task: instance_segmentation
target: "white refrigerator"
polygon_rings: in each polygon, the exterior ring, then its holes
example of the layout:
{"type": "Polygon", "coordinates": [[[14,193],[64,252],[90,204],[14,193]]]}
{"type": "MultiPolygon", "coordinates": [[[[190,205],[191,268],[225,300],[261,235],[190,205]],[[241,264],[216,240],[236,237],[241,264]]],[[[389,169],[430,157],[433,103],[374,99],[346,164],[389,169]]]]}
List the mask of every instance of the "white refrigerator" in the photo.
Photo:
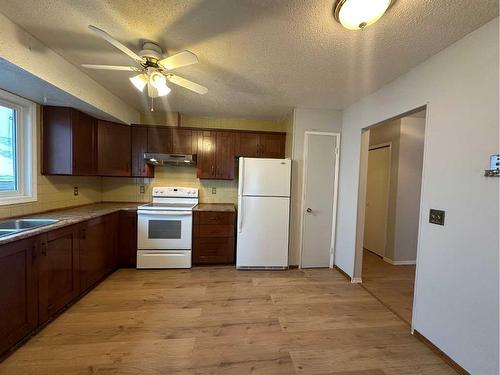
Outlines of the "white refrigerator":
{"type": "Polygon", "coordinates": [[[291,159],[273,159],[245,158],[241,157],[239,163],[237,241],[236,269],[288,269],[289,227],[290,195],[291,159]]]}

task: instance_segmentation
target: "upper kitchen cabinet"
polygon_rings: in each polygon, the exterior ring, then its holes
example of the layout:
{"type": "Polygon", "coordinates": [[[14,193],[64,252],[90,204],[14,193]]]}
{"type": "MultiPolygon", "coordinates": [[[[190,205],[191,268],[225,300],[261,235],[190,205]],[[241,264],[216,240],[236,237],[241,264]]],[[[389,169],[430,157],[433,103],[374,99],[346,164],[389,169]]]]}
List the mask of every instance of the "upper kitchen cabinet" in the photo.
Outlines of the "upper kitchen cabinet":
{"type": "Polygon", "coordinates": [[[197,141],[196,136],[193,136],[193,131],[188,129],[172,129],[172,153],[177,154],[187,154],[191,155],[197,153],[197,141]]]}
{"type": "Polygon", "coordinates": [[[216,135],[216,179],[234,179],[235,171],[235,134],[231,132],[218,131],[216,135]]]}
{"type": "Polygon", "coordinates": [[[42,114],[42,173],[53,175],[92,175],[96,174],[97,164],[97,159],[96,148],[97,144],[96,121],[93,117],[68,107],[60,107],[44,106],[42,114]]]}
{"type": "Polygon", "coordinates": [[[286,133],[262,132],[237,132],[237,139],[236,156],[248,157],[271,158],[285,158],[285,147],[286,133]]]}
{"type": "Polygon", "coordinates": [[[149,127],[147,134],[148,144],[147,149],[149,153],[171,153],[173,145],[172,138],[172,128],[166,127],[149,127]]]}
{"type": "Polygon", "coordinates": [[[98,120],[98,127],[98,174],[102,176],[122,176],[124,177],[131,176],[131,127],[127,125],[123,125],[106,121],[98,120]]]}
{"type": "Polygon", "coordinates": [[[131,128],[131,149],[132,153],[131,157],[132,169],[132,177],[146,177],[150,178],[154,177],[154,168],[152,165],[145,163],[144,155],[147,151],[148,137],[148,128],[144,127],[139,127],[135,126],[131,128]]]}
{"type": "Polygon", "coordinates": [[[215,131],[204,131],[199,132],[198,139],[197,167],[197,177],[201,179],[216,179],[216,151],[217,137],[215,131]]]}

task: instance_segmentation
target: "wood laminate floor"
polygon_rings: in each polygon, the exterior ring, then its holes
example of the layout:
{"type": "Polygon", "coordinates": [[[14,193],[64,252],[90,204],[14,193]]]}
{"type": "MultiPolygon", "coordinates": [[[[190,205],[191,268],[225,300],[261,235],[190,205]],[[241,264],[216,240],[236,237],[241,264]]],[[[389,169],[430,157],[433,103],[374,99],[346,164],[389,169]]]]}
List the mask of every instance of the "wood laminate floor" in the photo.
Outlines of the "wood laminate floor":
{"type": "Polygon", "coordinates": [[[398,266],[392,265],[386,262],[379,256],[373,253],[368,250],[364,249],[363,256],[362,283],[365,288],[393,311],[402,319],[410,325],[411,325],[413,302],[415,275],[415,265],[408,265],[398,266]]]}
{"type": "Polygon", "coordinates": [[[267,272],[237,271],[232,267],[211,267],[188,270],[139,271],[125,268],[117,271],[8,358],[0,366],[0,374],[230,374],[328,374],[367,375],[454,374],[453,370],[426,346],[410,334],[408,326],[359,285],[349,283],[338,271],[326,269],[267,272]]]}

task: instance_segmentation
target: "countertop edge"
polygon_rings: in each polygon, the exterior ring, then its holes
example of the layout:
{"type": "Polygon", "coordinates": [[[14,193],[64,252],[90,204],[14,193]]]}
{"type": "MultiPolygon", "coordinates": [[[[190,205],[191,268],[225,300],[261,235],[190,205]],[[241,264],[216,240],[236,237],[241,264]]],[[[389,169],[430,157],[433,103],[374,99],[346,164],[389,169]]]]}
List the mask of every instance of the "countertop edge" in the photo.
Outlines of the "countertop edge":
{"type": "MultiPolygon", "coordinates": [[[[104,202],[65,208],[59,210],[55,210],[23,216],[21,218],[38,218],[59,219],[57,223],[52,224],[10,235],[0,238],[0,246],[25,239],[33,237],[55,230],[111,214],[119,211],[136,210],[139,205],[144,203],[115,203],[104,202]]],[[[0,222],[11,220],[8,218],[0,220],[0,222]]]]}

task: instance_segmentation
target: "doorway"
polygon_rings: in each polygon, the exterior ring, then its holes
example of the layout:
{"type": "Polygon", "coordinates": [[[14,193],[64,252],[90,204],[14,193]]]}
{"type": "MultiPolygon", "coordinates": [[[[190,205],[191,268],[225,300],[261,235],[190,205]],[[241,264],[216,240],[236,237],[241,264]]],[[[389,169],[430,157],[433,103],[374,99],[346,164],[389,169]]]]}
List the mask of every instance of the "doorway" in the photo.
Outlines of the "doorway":
{"type": "Polygon", "coordinates": [[[304,157],[303,190],[301,228],[301,247],[300,268],[333,267],[333,249],[335,230],[337,195],[337,187],[339,164],[338,155],[340,140],[340,134],[336,133],[306,131],[304,141],[304,157]]]}
{"type": "Polygon", "coordinates": [[[387,225],[389,202],[389,193],[391,165],[391,143],[387,143],[369,147],[368,158],[367,185],[365,211],[364,242],[363,247],[382,257],[385,256],[387,229],[387,225]]]}
{"type": "Polygon", "coordinates": [[[363,287],[399,316],[403,320],[411,324],[413,312],[413,303],[420,216],[420,201],[422,177],[426,112],[425,108],[381,123],[369,128],[365,134],[365,148],[361,154],[365,164],[360,166],[362,174],[360,182],[364,179],[363,187],[360,186],[360,208],[364,208],[363,212],[358,211],[362,216],[362,247],[360,256],[356,261],[363,287]]]}

